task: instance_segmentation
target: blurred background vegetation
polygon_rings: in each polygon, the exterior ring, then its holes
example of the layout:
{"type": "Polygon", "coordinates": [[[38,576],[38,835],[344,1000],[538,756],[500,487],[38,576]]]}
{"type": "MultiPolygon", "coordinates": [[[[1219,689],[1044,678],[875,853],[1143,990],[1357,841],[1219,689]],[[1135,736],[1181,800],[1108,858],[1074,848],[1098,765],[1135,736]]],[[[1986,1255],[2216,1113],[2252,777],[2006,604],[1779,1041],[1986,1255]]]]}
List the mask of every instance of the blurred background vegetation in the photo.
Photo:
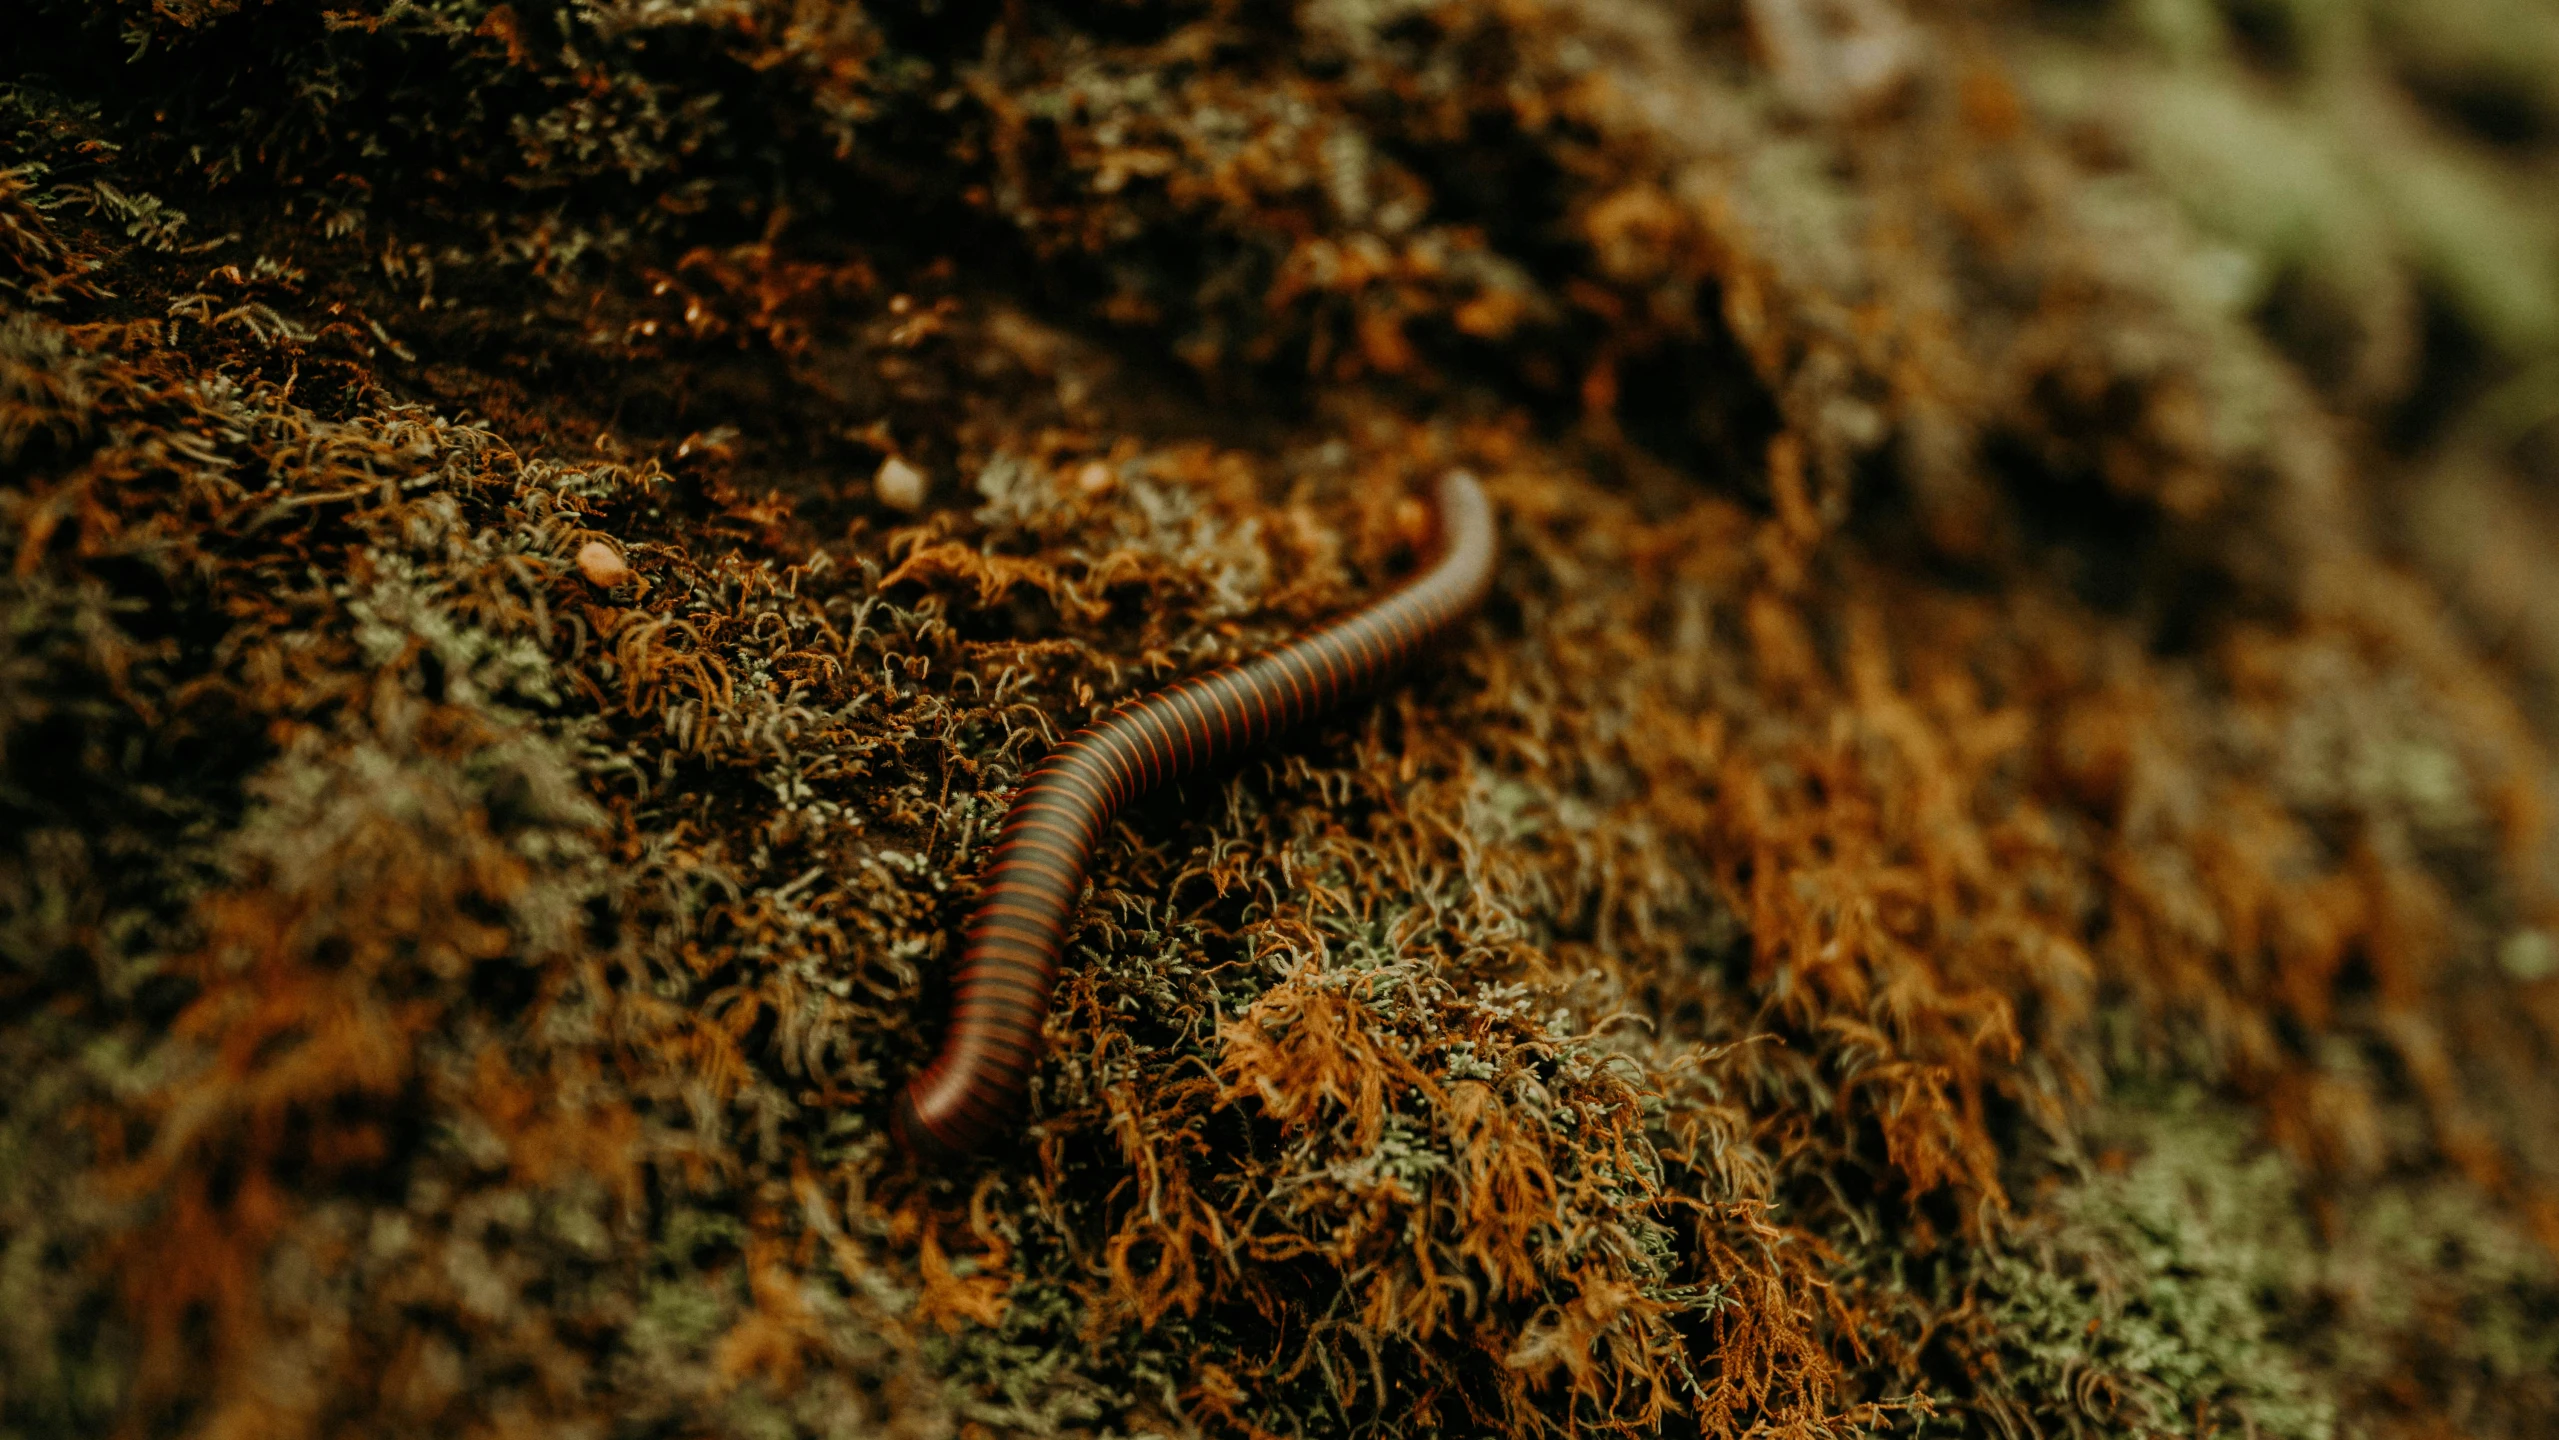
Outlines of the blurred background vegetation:
{"type": "Polygon", "coordinates": [[[2377,497],[2399,554],[2427,569],[2464,608],[2482,643],[2526,676],[2546,725],[2559,690],[2559,590],[2547,583],[2559,445],[2559,175],[2551,163],[2559,126],[2559,12],[2546,5],[2473,0],[2434,4],[2135,0],[2040,6],[2015,43],[2024,84],[2094,171],[2129,170],[2167,194],[2226,258],[2212,278],[2394,472],[2377,497]]]}

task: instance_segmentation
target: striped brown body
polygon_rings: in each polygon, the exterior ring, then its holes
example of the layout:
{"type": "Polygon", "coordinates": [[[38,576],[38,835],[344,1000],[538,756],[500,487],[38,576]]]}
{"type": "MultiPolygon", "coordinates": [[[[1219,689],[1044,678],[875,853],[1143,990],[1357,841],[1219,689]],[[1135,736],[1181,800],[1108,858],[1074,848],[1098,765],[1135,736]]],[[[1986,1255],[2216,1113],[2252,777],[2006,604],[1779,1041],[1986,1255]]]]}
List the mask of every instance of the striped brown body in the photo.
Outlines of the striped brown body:
{"type": "Polygon", "coordinates": [[[1058,747],[1026,782],[1009,811],[983,881],[982,898],[964,933],[964,951],[955,977],[951,1028],[940,1051],[897,1099],[893,1123],[899,1139],[913,1154],[942,1155],[973,1151],[1014,1121],[1035,1061],[1068,927],[1094,847],[1117,810],[1139,793],[1277,735],[1399,671],[1479,605],[1490,585],[1495,549],[1492,508],[1475,479],[1450,471],[1437,486],[1439,545],[1434,563],[1402,588],[1344,619],[1268,653],[1128,703],[1058,747]]]}

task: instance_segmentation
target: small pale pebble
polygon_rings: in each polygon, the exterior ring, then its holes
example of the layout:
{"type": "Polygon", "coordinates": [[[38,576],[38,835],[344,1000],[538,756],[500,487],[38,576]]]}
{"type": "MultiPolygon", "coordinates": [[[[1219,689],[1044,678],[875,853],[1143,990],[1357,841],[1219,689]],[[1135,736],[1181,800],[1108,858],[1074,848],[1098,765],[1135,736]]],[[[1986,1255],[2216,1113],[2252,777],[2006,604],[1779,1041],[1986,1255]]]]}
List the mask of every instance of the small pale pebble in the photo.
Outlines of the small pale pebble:
{"type": "Polygon", "coordinates": [[[1087,494],[1098,494],[1109,489],[1116,479],[1110,467],[1099,459],[1086,462],[1077,472],[1075,479],[1079,488],[1087,494]]]}
{"type": "Polygon", "coordinates": [[[927,480],[922,472],[898,457],[890,456],[882,462],[875,476],[875,494],[882,503],[900,510],[912,511],[920,508],[924,502],[927,480]]]}
{"type": "Polygon", "coordinates": [[[612,589],[632,579],[631,568],[615,548],[601,540],[590,540],[581,546],[574,558],[578,568],[589,582],[601,588],[612,589]]]}
{"type": "Polygon", "coordinates": [[[1429,507],[1416,498],[1404,497],[1396,503],[1393,513],[1395,528],[1407,545],[1417,550],[1425,548],[1429,543],[1434,531],[1433,515],[1429,507]]]}

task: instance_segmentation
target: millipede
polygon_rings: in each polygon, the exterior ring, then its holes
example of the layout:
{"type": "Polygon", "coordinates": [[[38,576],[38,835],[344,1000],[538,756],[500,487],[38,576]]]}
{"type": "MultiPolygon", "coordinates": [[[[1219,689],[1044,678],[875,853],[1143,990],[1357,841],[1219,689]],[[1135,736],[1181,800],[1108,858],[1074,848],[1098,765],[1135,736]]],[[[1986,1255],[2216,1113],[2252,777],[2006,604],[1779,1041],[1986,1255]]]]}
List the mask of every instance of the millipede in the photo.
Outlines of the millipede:
{"type": "Polygon", "coordinates": [[[981,897],[963,932],[963,954],[954,975],[950,1027],[939,1051],[895,1101],[892,1130],[908,1152],[925,1158],[965,1155],[1011,1126],[1036,1061],[1069,925],[1094,850],[1115,813],[1141,793],[1279,735],[1397,673],[1478,607],[1489,589],[1496,550],[1492,505],[1473,476],[1452,470],[1436,486],[1436,557],[1409,581],[1364,609],[1273,650],[1123,704],[1055,749],[1022,785],[1006,815],[982,881],[981,897]]]}

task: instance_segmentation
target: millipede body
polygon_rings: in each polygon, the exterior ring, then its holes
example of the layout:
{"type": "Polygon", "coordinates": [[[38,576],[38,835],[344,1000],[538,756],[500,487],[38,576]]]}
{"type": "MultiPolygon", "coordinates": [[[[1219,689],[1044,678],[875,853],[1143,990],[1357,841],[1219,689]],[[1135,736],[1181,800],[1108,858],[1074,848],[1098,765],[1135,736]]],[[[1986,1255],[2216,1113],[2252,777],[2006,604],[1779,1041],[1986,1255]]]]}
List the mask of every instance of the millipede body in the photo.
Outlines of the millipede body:
{"type": "Polygon", "coordinates": [[[973,1151],[1014,1121],[1036,1059],[1063,946],[1092,852],[1113,816],[1136,795],[1288,730],[1398,672],[1478,606],[1489,588],[1496,546],[1491,505],[1473,477],[1453,470],[1441,478],[1436,491],[1439,537],[1435,561],[1405,585],[1359,612],[1274,650],[1122,705],[1063,744],[1029,777],[1012,804],[989,862],[955,976],[951,1027],[939,1052],[902,1092],[895,1105],[893,1129],[909,1152],[931,1157],[973,1151]]]}

